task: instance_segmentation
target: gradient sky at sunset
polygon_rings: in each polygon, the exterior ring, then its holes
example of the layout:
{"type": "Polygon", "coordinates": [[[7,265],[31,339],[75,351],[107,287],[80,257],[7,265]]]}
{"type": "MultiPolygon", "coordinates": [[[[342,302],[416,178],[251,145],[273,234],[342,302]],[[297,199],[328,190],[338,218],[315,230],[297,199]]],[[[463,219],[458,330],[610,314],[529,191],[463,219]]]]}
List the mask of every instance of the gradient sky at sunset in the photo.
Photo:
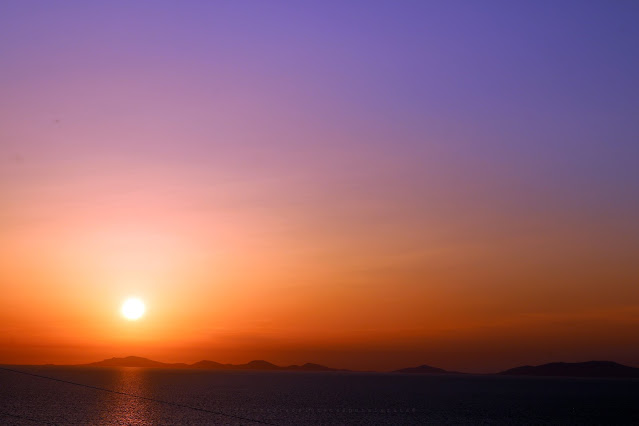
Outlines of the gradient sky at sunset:
{"type": "Polygon", "coordinates": [[[134,354],[164,361],[193,362],[202,359],[238,363],[258,358],[281,364],[315,362],[343,368],[390,369],[422,364],[478,372],[546,362],[609,359],[639,367],[639,2],[633,1],[219,1],[1,1],[0,10],[0,363],[76,363],[134,354]],[[118,310],[128,296],[137,296],[147,303],[146,315],[136,323],[124,320],[118,310]]]}

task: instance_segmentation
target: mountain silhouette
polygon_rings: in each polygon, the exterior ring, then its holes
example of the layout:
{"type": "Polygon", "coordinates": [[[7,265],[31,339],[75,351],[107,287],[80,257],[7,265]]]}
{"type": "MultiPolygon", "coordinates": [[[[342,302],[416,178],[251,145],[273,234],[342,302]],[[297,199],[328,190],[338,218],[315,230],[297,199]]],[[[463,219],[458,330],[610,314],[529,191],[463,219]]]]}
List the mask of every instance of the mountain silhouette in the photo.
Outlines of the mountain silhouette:
{"type": "Polygon", "coordinates": [[[639,368],[635,368],[610,361],[588,361],[590,362],[572,363],[558,362],[545,364],[537,366],[524,366],[513,368],[497,374],[503,375],[543,376],[576,377],[599,377],[624,378],[639,377],[639,368]]]}
{"type": "Polygon", "coordinates": [[[257,370],[277,370],[286,369],[286,367],[280,367],[278,366],[263,360],[253,360],[246,364],[243,364],[236,366],[238,369],[257,370]]]}
{"type": "MultiPolygon", "coordinates": [[[[229,370],[274,371],[306,371],[310,372],[347,371],[353,370],[337,369],[318,364],[308,363],[300,365],[279,366],[264,360],[254,360],[244,364],[224,364],[208,360],[202,360],[192,364],[180,363],[165,363],[136,356],[130,356],[121,358],[113,358],[87,364],[83,364],[80,366],[105,367],[132,367],[186,369],[229,370]]],[[[586,377],[639,378],[639,368],[632,367],[609,361],[590,361],[578,363],[557,362],[535,366],[521,366],[493,374],[503,375],[574,377],[586,377]]],[[[450,371],[426,365],[412,367],[394,370],[393,373],[432,375],[468,374],[462,372],[450,371]]]]}
{"type": "Polygon", "coordinates": [[[263,360],[254,360],[244,364],[224,364],[208,360],[203,360],[192,364],[180,363],[165,363],[136,356],[130,356],[121,358],[113,358],[87,364],[82,364],[82,366],[104,367],[133,367],[156,368],[184,368],[203,369],[226,370],[248,370],[271,371],[350,371],[346,370],[335,369],[317,364],[308,363],[301,365],[279,366],[263,360]]]}
{"type": "Polygon", "coordinates": [[[134,356],[127,356],[129,357],[119,358],[115,357],[110,359],[87,364],[83,364],[87,366],[112,367],[135,367],[158,368],[185,368],[189,366],[184,363],[165,363],[151,360],[146,358],[134,356]]]}
{"type": "Polygon", "coordinates": [[[412,367],[396,370],[393,372],[399,373],[422,374],[467,374],[453,371],[449,371],[442,369],[426,365],[422,365],[417,367],[412,367]]]}
{"type": "Polygon", "coordinates": [[[208,369],[227,369],[232,366],[230,365],[232,364],[223,364],[216,362],[207,360],[203,360],[201,361],[200,361],[190,365],[191,368],[208,369]]]}

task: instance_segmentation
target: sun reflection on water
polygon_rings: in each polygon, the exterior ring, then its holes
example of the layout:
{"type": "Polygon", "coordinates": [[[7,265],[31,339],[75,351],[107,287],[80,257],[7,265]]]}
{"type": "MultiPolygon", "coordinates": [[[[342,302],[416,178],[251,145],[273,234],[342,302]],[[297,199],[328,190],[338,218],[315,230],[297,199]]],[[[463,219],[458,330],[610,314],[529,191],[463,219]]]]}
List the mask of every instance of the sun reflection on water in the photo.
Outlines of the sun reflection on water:
{"type": "Polygon", "coordinates": [[[109,408],[105,413],[104,423],[111,424],[136,425],[146,425],[153,424],[151,401],[145,400],[131,395],[143,396],[146,397],[150,395],[148,387],[147,373],[145,369],[132,367],[123,367],[116,370],[115,375],[113,390],[125,393],[130,395],[113,394],[112,403],[109,408]]]}

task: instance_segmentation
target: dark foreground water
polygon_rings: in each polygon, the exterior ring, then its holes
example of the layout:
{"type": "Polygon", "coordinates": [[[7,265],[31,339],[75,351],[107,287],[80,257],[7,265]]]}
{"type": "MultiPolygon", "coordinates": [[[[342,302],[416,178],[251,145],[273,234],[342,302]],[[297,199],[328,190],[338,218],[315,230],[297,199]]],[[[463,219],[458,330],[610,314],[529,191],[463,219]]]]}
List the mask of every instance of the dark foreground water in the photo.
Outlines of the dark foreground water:
{"type": "Polygon", "coordinates": [[[279,425],[323,424],[328,425],[351,424],[361,425],[388,424],[639,424],[639,380],[598,379],[526,378],[489,376],[427,376],[375,373],[325,373],[174,370],[125,368],[29,367],[8,367],[33,373],[207,410],[201,411],[138,398],[0,370],[0,425],[45,424],[104,424],[164,424],[168,425],[217,424],[250,425],[252,419],[279,425]],[[212,413],[208,411],[225,413],[242,419],[212,413]]]}

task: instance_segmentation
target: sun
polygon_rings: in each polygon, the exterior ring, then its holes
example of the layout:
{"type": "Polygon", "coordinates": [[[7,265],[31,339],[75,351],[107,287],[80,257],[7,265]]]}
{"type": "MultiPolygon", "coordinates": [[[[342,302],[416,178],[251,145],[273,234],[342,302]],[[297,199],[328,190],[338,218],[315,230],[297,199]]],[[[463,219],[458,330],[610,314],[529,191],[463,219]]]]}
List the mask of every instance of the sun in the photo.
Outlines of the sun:
{"type": "Polygon", "coordinates": [[[140,318],[144,314],[145,310],[145,305],[143,301],[137,298],[130,298],[125,300],[121,308],[121,312],[124,317],[129,320],[136,320],[140,318]]]}

